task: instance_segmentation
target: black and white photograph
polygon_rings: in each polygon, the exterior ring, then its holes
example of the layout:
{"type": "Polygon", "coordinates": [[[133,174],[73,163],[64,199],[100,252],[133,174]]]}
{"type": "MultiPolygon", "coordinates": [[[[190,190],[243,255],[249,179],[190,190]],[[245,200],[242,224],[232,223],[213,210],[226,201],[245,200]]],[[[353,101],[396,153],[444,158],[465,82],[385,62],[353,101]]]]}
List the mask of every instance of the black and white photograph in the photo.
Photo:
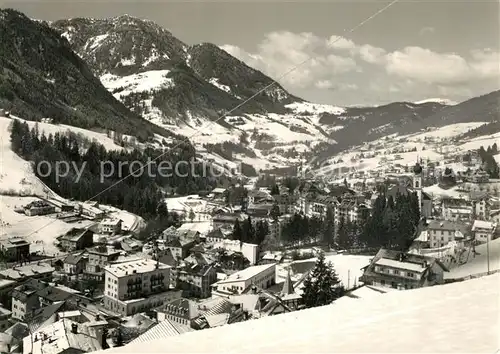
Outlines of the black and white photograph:
{"type": "Polygon", "coordinates": [[[500,0],[0,0],[0,354],[243,353],[499,353],[500,339],[500,0]]]}

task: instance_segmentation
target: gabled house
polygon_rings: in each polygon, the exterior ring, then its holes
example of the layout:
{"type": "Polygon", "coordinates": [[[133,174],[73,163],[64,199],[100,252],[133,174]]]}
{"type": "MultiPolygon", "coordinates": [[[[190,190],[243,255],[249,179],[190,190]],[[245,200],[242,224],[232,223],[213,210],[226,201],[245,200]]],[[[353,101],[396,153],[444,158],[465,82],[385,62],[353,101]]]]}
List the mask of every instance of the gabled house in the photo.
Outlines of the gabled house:
{"type": "Polygon", "coordinates": [[[229,239],[232,233],[232,229],[228,230],[229,229],[223,229],[219,227],[220,228],[215,228],[206,235],[206,241],[209,242],[218,242],[227,239],[229,239]]]}
{"type": "Polygon", "coordinates": [[[163,231],[159,238],[159,240],[165,241],[166,242],[170,242],[173,240],[178,239],[179,235],[179,234],[176,227],[172,225],[173,226],[171,226],[163,231]]]}
{"type": "Polygon", "coordinates": [[[184,237],[180,237],[177,239],[172,240],[166,243],[164,247],[170,250],[176,259],[181,260],[187,257],[191,248],[195,246],[197,240],[185,237],[184,237]]]}
{"type": "Polygon", "coordinates": [[[185,265],[175,268],[176,282],[176,288],[183,290],[183,296],[188,297],[206,298],[211,296],[211,291],[210,285],[217,281],[217,271],[213,265],[183,264],[185,265]]]}
{"type": "Polygon", "coordinates": [[[105,234],[117,234],[121,232],[122,231],[122,227],[123,221],[120,219],[118,219],[107,218],[102,220],[99,224],[99,232],[105,234]]]}
{"type": "Polygon", "coordinates": [[[176,323],[187,326],[192,328],[192,321],[200,315],[200,311],[197,303],[191,300],[184,298],[179,298],[168,303],[160,310],[157,311],[158,321],[163,321],[167,319],[176,323]]]}
{"type": "Polygon", "coordinates": [[[64,270],[66,274],[70,276],[82,274],[85,270],[86,264],[88,261],[88,256],[85,252],[81,252],[83,253],[73,255],[73,254],[68,255],[63,261],[64,265],[64,270]]]}
{"type": "Polygon", "coordinates": [[[444,283],[444,278],[443,273],[449,271],[438,259],[419,255],[404,253],[397,251],[384,249],[380,249],[376,256],[372,259],[369,265],[363,268],[364,272],[360,279],[365,285],[370,285],[388,287],[401,290],[406,289],[411,289],[435,285],[444,283]]]}
{"type": "Polygon", "coordinates": [[[474,238],[477,242],[484,243],[491,241],[494,237],[497,226],[497,223],[480,220],[475,220],[472,227],[472,233],[474,234],[474,238]]]}
{"type": "Polygon", "coordinates": [[[247,215],[255,219],[260,218],[266,218],[269,216],[270,212],[273,207],[273,203],[266,203],[264,204],[249,204],[247,208],[247,215]]]}
{"type": "Polygon", "coordinates": [[[28,216],[44,215],[51,214],[56,212],[56,209],[54,205],[43,200],[37,200],[30,203],[24,207],[24,213],[28,216]]]}
{"type": "Polygon", "coordinates": [[[232,229],[237,219],[241,222],[243,222],[245,218],[244,218],[242,214],[238,213],[222,213],[214,215],[212,219],[213,229],[222,228],[227,228],[232,229]]]}
{"type": "Polygon", "coordinates": [[[447,220],[433,220],[427,225],[428,242],[430,248],[435,248],[442,247],[446,245],[450,242],[455,241],[460,243],[464,242],[470,238],[470,234],[468,225],[462,222],[451,221],[447,220]]]}
{"type": "Polygon", "coordinates": [[[104,281],[104,267],[108,265],[111,262],[117,259],[120,255],[121,251],[104,246],[99,246],[86,250],[89,258],[84,272],[85,277],[99,281],[104,281]]]}
{"type": "Polygon", "coordinates": [[[232,274],[224,279],[212,284],[212,293],[226,298],[232,295],[243,293],[246,289],[253,285],[257,286],[263,289],[268,288],[275,284],[276,270],[276,264],[265,264],[267,265],[253,266],[232,274]]]}
{"type": "Polygon", "coordinates": [[[71,252],[79,250],[83,250],[86,248],[93,246],[93,238],[94,232],[88,229],[72,228],[60,239],[61,247],[67,251],[71,252]]]}
{"type": "Polygon", "coordinates": [[[273,198],[270,194],[269,192],[261,190],[250,190],[248,193],[248,203],[251,204],[271,203],[273,202],[273,198]]]}
{"type": "Polygon", "coordinates": [[[443,198],[441,204],[441,210],[442,214],[441,216],[444,220],[455,221],[470,221],[474,213],[472,204],[466,200],[462,198],[453,198],[449,197],[447,198],[443,198]]]}
{"type": "Polygon", "coordinates": [[[158,339],[168,337],[174,337],[186,333],[193,331],[193,330],[190,326],[180,324],[169,319],[165,318],[156,325],[149,329],[129,343],[136,343],[149,342],[154,339],[158,339]]]}
{"type": "Polygon", "coordinates": [[[5,269],[0,271],[0,279],[6,279],[13,280],[18,282],[22,282],[29,279],[51,280],[54,272],[55,268],[49,264],[40,262],[36,263],[33,263],[21,266],[15,266],[11,268],[5,269]]]}
{"type": "Polygon", "coordinates": [[[14,262],[23,261],[28,261],[30,257],[30,244],[24,239],[20,237],[12,237],[4,240],[0,240],[0,248],[6,260],[14,262]]]}

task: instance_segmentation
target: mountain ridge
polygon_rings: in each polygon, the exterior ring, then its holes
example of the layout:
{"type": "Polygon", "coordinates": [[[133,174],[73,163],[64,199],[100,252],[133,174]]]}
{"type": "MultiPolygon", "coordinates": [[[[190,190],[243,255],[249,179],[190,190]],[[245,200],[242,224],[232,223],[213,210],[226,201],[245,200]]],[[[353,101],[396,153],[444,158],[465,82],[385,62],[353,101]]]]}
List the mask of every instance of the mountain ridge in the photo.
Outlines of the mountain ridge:
{"type": "MultiPolygon", "coordinates": [[[[96,88],[71,86],[67,94],[82,100],[90,95],[89,91],[107,91],[87,104],[91,107],[104,99],[105,103],[122,112],[114,122],[106,116],[87,121],[84,127],[112,129],[125,125],[122,131],[134,135],[144,129],[148,138],[153,134],[189,137],[203,156],[223,155],[262,169],[298,164],[304,158],[334,154],[349,148],[387,135],[412,133],[430,126],[493,119],[499,104],[492,98],[484,97],[465,105],[448,106],[435,99],[423,103],[397,102],[375,107],[340,107],[309,102],[290,93],[274,80],[231,55],[214,44],[204,43],[188,46],[169,31],[151,21],[129,16],[119,16],[108,19],[91,19],[81,18],[54,21],[49,25],[58,32],[39,36],[31,44],[36,46],[36,42],[57,42],[66,49],[60,56],[73,58],[71,70],[81,71],[96,88]]],[[[54,90],[51,83],[39,78],[45,68],[27,65],[23,68],[28,72],[36,72],[40,92],[54,90]]],[[[52,116],[52,111],[43,109],[22,118],[35,119],[52,116]]],[[[31,21],[34,25],[47,27],[49,22],[31,21]]],[[[67,86],[55,88],[60,96],[67,86]]],[[[42,103],[47,104],[51,99],[43,96],[42,103]]],[[[68,124],[79,126],[70,120],[63,120],[68,124]]],[[[11,39],[10,47],[16,47],[11,39]]]]}
{"type": "Polygon", "coordinates": [[[19,11],[8,9],[0,10],[0,106],[18,116],[31,120],[39,120],[48,116],[55,121],[84,128],[95,128],[114,131],[118,133],[134,135],[144,140],[151,138],[155,133],[171,137],[171,133],[146,121],[126,108],[123,104],[116,100],[93,74],[85,62],[72,50],[67,41],[60,37],[58,33],[44,22],[33,21],[19,11]]]}

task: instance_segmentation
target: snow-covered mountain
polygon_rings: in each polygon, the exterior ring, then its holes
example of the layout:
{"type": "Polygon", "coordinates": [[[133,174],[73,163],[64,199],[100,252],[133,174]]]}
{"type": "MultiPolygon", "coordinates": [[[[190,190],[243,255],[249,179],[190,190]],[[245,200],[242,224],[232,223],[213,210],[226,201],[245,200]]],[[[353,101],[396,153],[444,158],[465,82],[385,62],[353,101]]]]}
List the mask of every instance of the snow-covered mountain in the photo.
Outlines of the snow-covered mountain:
{"type": "Polygon", "coordinates": [[[458,102],[449,99],[439,98],[430,98],[422,100],[413,103],[417,104],[434,103],[438,103],[444,105],[450,106],[458,104],[458,102]]]}
{"type": "Polygon", "coordinates": [[[64,39],[44,22],[33,21],[20,12],[10,9],[0,10],[0,107],[26,119],[35,120],[50,117],[56,122],[81,127],[116,131],[121,133],[134,135],[145,140],[157,134],[167,136],[169,132],[144,120],[138,115],[132,112],[112,96],[95,76],[83,60],[79,58],[64,39]]]}
{"type": "MultiPolygon", "coordinates": [[[[15,71],[25,84],[16,83],[14,76],[4,75],[3,88],[8,94],[0,98],[0,105],[27,119],[54,118],[59,123],[94,129],[113,130],[145,139],[184,136],[194,143],[199,154],[227,165],[241,161],[259,170],[296,165],[303,159],[314,157],[328,158],[351,147],[393,134],[411,134],[428,127],[471,122],[490,122],[498,111],[498,92],[453,106],[434,100],[424,103],[399,102],[377,107],[344,107],[311,103],[293,95],[263,73],[250,67],[213,44],[187,45],[166,30],[153,22],[126,16],[100,20],[80,18],[49,23],[32,21],[20,13],[7,10],[1,28],[0,48],[4,48],[0,66],[15,71]],[[17,46],[23,50],[11,50],[17,46]],[[33,51],[36,46],[42,50],[33,51]]],[[[496,127],[488,124],[483,130],[496,127]]]]}
{"type": "MultiPolygon", "coordinates": [[[[210,146],[227,142],[243,145],[238,151],[224,151],[220,153],[255,166],[259,170],[298,163],[299,153],[310,152],[318,145],[336,143],[331,137],[329,129],[325,130],[318,122],[323,113],[338,114],[345,110],[334,106],[311,104],[293,95],[266,75],[248,66],[215,45],[207,43],[189,46],[174,37],[171,33],[152,22],[126,16],[110,19],[76,19],[57,21],[51,24],[70,42],[72,47],[87,63],[108,90],[134,112],[162,127],[187,137],[197,145],[200,151],[220,152],[221,148],[210,146]]],[[[232,145],[226,144],[226,150],[232,145]]]]}

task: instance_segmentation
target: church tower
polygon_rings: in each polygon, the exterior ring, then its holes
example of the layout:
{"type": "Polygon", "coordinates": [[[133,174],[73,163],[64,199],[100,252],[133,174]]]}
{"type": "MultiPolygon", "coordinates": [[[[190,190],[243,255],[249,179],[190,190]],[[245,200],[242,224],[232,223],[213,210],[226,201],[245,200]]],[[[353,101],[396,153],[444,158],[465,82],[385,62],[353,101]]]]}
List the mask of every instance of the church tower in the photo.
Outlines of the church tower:
{"type": "Polygon", "coordinates": [[[417,193],[420,213],[422,213],[422,172],[423,170],[420,164],[417,162],[415,166],[413,168],[413,188],[416,193],[417,193]]]}

